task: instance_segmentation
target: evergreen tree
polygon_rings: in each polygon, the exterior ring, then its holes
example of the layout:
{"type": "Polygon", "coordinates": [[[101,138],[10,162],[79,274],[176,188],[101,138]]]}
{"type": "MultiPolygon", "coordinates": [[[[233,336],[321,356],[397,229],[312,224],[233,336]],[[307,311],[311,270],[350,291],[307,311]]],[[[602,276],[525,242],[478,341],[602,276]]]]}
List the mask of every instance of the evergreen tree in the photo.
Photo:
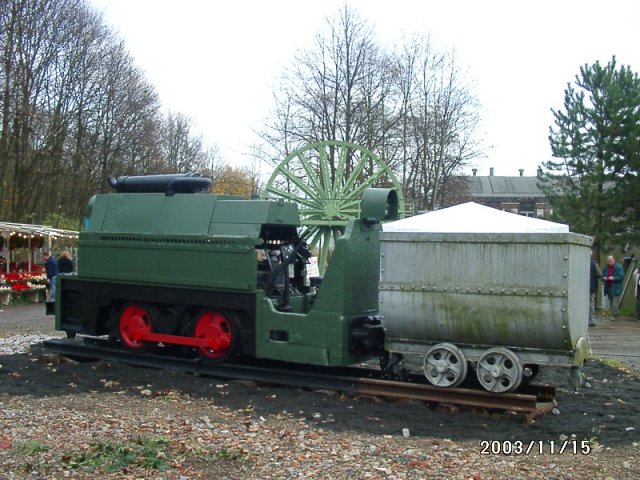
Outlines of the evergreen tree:
{"type": "Polygon", "coordinates": [[[574,85],[567,84],[563,109],[552,110],[555,119],[549,137],[554,159],[543,163],[544,170],[539,184],[550,200],[556,219],[568,223],[574,231],[594,236],[594,248],[596,255],[616,242],[622,243],[639,237],[640,209],[637,204],[640,194],[640,81],[627,65],[617,68],[615,56],[604,68],[599,62],[581,67],[574,85]]]}

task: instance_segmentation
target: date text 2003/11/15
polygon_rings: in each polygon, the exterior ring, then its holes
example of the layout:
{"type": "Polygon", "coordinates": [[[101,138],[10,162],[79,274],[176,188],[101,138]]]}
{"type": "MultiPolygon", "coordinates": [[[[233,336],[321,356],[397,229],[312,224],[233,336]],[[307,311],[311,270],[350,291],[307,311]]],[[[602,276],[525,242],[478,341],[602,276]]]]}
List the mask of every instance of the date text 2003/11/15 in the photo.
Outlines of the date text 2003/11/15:
{"type": "Polygon", "coordinates": [[[576,455],[588,455],[591,451],[591,446],[588,440],[579,441],[575,439],[569,439],[558,441],[553,440],[523,441],[492,441],[484,440],[480,442],[481,449],[480,453],[486,455],[522,455],[537,454],[541,455],[547,453],[553,455],[571,454],[576,455]]]}

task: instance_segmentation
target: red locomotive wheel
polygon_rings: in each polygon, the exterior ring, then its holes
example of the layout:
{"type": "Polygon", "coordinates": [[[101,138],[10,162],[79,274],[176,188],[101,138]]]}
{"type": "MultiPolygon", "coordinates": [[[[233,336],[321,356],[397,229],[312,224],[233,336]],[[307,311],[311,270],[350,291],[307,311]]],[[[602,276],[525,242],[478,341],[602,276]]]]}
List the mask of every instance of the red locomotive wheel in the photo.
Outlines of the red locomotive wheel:
{"type": "Polygon", "coordinates": [[[148,309],[138,304],[128,304],[122,311],[120,315],[119,326],[119,337],[126,347],[131,350],[139,352],[146,352],[155,347],[156,343],[144,341],[145,336],[152,332],[152,317],[148,309]]]}
{"type": "Polygon", "coordinates": [[[235,352],[238,341],[240,330],[237,319],[233,313],[224,313],[208,310],[201,313],[197,318],[194,329],[194,338],[205,339],[210,340],[210,346],[206,347],[197,347],[201,355],[218,363],[225,361],[232,356],[235,352]]]}

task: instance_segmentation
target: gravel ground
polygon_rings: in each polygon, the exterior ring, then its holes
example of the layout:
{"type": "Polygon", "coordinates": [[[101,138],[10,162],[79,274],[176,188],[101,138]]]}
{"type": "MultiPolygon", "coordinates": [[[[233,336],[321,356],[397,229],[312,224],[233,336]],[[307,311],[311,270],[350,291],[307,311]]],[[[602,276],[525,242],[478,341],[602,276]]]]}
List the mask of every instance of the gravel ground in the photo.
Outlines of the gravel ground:
{"type": "Polygon", "coordinates": [[[5,321],[7,310],[0,317],[0,480],[31,478],[135,478],[174,479],[246,478],[250,479],[315,478],[338,479],[348,478],[563,479],[593,478],[598,479],[640,478],[640,406],[637,372],[594,361],[586,365],[587,384],[577,394],[568,388],[565,371],[543,370],[538,380],[558,385],[558,411],[527,425],[520,416],[430,406],[417,402],[390,402],[368,397],[353,397],[333,392],[290,389],[210,378],[102,362],[77,362],[47,353],[39,344],[44,338],[60,334],[51,328],[52,319],[22,323],[20,329],[5,321]]]}

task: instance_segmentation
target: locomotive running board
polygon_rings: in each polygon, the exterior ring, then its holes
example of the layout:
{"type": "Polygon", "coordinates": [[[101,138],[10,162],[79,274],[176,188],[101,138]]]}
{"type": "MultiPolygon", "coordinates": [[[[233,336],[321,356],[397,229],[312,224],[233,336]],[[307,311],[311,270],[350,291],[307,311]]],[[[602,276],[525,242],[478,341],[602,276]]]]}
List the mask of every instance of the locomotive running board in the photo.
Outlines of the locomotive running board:
{"type": "MultiPolygon", "coordinates": [[[[357,376],[334,375],[305,370],[264,368],[255,365],[229,364],[211,365],[199,358],[193,359],[155,355],[144,355],[133,353],[110,347],[108,341],[86,337],[82,339],[91,343],[87,345],[79,340],[51,339],[43,342],[44,347],[55,353],[68,356],[124,363],[136,366],[161,369],[171,369],[193,374],[290,386],[303,388],[335,390],[361,395],[381,396],[398,399],[409,399],[448,405],[457,405],[514,412],[525,415],[529,421],[547,413],[556,406],[554,387],[543,385],[531,385],[527,387],[528,393],[509,393],[497,394],[482,390],[463,388],[439,388],[428,385],[368,378],[357,376]]],[[[353,371],[367,372],[367,369],[353,369],[353,371]]]]}

